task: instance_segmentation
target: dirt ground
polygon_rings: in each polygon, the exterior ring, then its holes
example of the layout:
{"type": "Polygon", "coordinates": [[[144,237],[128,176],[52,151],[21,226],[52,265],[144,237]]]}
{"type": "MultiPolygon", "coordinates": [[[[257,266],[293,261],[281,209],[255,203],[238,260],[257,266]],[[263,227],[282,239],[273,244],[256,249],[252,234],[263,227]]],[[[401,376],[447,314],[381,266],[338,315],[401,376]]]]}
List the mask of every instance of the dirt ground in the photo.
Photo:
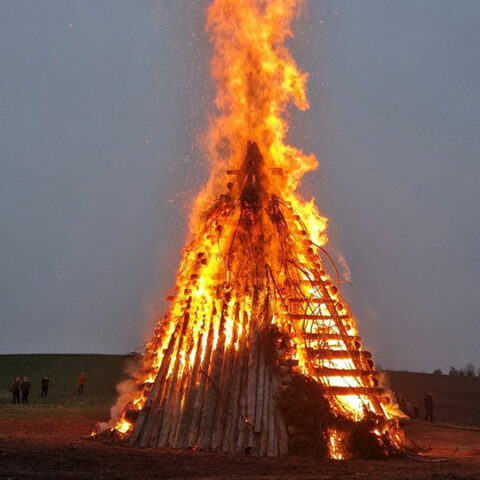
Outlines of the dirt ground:
{"type": "Polygon", "coordinates": [[[421,457],[415,460],[405,457],[380,461],[330,461],[298,457],[286,457],[278,459],[255,458],[242,455],[233,456],[163,450],[136,449],[111,440],[89,439],[92,427],[97,421],[103,419],[104,412],[66,412],[59,415],[0,415],[0,479],[134,479],[174,478],[219,479],[225,478],[314,479],[412,479],[453,480],[480,479],[480,430],[474,430],[426,424],[419,420],[405,428],[409,439],[426,450],[421,457]]]}

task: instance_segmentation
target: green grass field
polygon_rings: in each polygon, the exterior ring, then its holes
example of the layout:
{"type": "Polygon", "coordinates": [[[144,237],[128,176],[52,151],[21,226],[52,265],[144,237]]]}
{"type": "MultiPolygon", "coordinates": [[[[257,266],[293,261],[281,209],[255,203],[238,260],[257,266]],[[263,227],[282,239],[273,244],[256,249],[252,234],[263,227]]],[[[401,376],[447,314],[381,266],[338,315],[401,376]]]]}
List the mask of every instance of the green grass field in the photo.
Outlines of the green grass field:
{"type": "MultiPolygon", "coordinates": [[[[0,415],[59,415],[63,413],[76,415],[93,414],[108,418],[109,409],[114,404],[117,397],[116,386],[124,376],[124,366],[130,360],[128,356],[114,355],[70,355],[48,354],[30,355],[0,355],[0,415]],[[29,405],[12,405],[11,384],[16,376],[28,376],[32,384],[29,405]],[[44,374],[50,377],[50,386],[47,398],[40,398],[41,389],[40,382],[44,374]],[[77,394],[79,374],[84,371],[88,377],[84,395],[81,397],[77,394]]],[[[435,416],[439,422],[454,423],[465,425],[480,425],[480,379],[445,375],[437,375],[408,372],[386,372],[392,389],[402,394],[408,401],[418,404],[421,417],[423,413],[423,397],[426,392],[433,392],[435,416]]]]}
{"type": "Polygon", "coordinates": [[[124,365],[128,357],[119,355],[78,355],[42,354],[30,355],[0,355],[0,414],[19,413],[25,406],[12,405],[12,395],[9,390],[15,376],[27,376],[32,384],[30,393],[28,411],[39,410],[46,414],[50,412],[57,414],[77,408],[107,409],[116,401],[116,385],[122,378],[124,365]],[[83,397],[78,396],[78,377],[83,371],[88,376],[83,397]],[[41,398],[41,380],[46,374],[50,380],[48,398],[41,398]]]}

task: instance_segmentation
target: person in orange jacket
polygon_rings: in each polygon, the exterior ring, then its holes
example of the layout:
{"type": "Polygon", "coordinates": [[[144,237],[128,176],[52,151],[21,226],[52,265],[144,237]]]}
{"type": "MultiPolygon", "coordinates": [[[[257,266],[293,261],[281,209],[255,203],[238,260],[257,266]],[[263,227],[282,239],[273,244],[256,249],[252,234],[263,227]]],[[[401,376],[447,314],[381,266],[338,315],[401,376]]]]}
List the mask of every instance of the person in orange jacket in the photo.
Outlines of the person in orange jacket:
{"type": "Polygon", "coordinates": [[[84,390],[87,379],[86,375],[82,372],[79,377],[78,380],[78,395],[83,395],[84,390]]]}

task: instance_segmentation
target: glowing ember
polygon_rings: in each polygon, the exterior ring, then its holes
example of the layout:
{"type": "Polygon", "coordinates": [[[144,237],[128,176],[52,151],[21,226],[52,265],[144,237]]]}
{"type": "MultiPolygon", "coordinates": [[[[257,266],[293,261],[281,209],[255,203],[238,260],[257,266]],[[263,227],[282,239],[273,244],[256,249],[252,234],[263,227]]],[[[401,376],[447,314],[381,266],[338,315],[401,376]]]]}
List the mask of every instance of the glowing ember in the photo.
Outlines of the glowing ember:
{"type": "MultiPolygon", "coordinates": [[[[287,105],[292,102],[301,110],[308,108],[305,73],[300,72],[283,42],[291,35],[290,23],[298,11],[300,0],[241,1],[215,0],[208,11],[207,28],[214,47],[212,74],[218,87],[215,103],[219,113],[211,118],[207,138],[207,153],[212,165],[209,183],[196,200],[191,220],[191,234],[177,273],[175,294],[170,296],[171,305],[166,318],[159,322],[144,354],[135,392],[113,428],[139,446],[165,446],[229,452],[244,450],[273,456],[287,453],[299,428],[278,409],[277,398],[290,388],[292,378],[302,375],[323,389],[317,400],[327,401],[331,422],[340,417],[351,423],[351,430],[361,423],[387,455],[401,446],[402,438],[388,392],[380,387],[370,352],[363,350],[353,314],[326,269],[336,271],[323,247],[327,243],[326,218],[320,215],[313,200],[305,201],[296,191],[303,175],[317,167],[317,160],[285,142],[289,126],[285,118],[287,105]]],[[[332,458],[347,459],[349,434],[331,426],[321,433],[332,458]]]]}
{"type": "Polygon", "coordinates": [[[121,419],[115,426],[115,430],[121,434],[127,434],[132,427],[132,426],[129,422],[124,419],[121,419]]]}
{"type": "Polygon", "coordinates": [[[328,444],[330,458],[337,460],[343,460],[348,458],[348,453],[345,447],[345,438],[340,432],[336,431],[329,431],[328,434],[329,442],[329,446],[328,444]]]}

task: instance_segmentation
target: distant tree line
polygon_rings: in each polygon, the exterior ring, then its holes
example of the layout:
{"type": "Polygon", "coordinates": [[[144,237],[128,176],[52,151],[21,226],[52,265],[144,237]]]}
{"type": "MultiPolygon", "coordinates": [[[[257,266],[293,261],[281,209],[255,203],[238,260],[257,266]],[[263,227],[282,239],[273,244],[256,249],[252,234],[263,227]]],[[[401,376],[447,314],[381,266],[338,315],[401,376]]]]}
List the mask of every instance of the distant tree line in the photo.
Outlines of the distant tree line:
{"type": "MultiPolygon", "coordinates": [[[[452,376],[457,376],[476,377],[480,378],[480,367],[476,370],[474,365],[472,363],[468,363],[465,367],[461,368],[450,367],[448,374],[452,376]]],[[[435,369],[432,374],[439,375],[443,375],[442,369],[435,369]]]]}

